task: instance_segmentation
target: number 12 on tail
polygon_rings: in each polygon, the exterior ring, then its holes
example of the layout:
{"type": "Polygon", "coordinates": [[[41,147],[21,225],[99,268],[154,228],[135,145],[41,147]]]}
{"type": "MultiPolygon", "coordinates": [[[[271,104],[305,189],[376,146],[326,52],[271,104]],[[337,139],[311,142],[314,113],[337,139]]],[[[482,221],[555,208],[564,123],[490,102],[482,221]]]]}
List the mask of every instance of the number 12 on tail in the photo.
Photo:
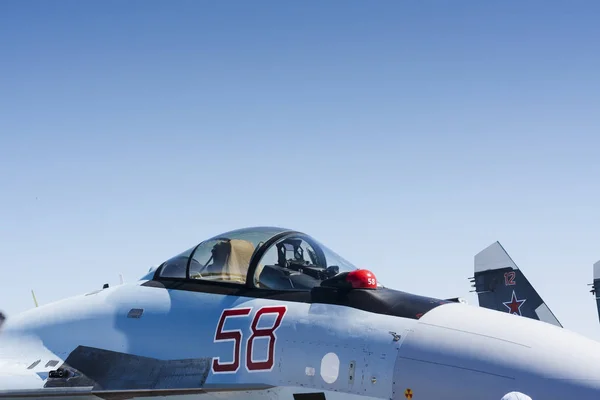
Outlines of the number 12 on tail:
{"type": "MultiPolygon", "coordinates": [[[[277,337],[275,333],[279,327],[287,311],[287,306],[265,306],[258,309],[254,315],[250,326],[251,332],[250,336],[245,340],[245,364],[247,372],[258,372],[271,371],[273,367],[275,359],[275,344],[277,337]],[[253,350],[254,342],[258,338],[268,338],[268,353],[266,359],[257,359],[254,354],[253,350]],[[262,315],[275,315],[275,320],[272,326],[267,328],[258,328],[257,326],[262,315]]],[[[241,329],[223,329],[227,319],[246,317],[250,315],[252,307],[245,308],[235,308],[223,310],[216,329],[214,339],[214,343],[229,341],[233,342],[232,357],[232,362],[221,362],[219,357],[213,357],[212,364],[212,373],[236,373],[240,367],[242,355],[243,334],[241,329]]]]}
{"type": "Polygon", "coordinates": [[[516,285],[515,279],[516,273],[513,271],[508,272],[504,273],[505,285],[505,286],[509,286],[516,285]]]}

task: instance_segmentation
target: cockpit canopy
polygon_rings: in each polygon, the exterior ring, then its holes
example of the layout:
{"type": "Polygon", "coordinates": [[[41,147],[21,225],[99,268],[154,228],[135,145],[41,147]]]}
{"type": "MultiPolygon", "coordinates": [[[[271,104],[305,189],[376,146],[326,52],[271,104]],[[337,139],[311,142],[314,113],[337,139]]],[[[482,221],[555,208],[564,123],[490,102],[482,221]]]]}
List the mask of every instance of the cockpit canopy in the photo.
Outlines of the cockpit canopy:
{"type": "Polygon", "coordinates": [[[256,227],[235,230],[213,237],[166,261],[156,271],[156,277],[171,279],[188,279],[225,282],[240,285],[277,290],[309,290],[321,284],[321,282],[342,272],[349,272],[357,268],[337,254],[311,237],[302,233],[281,228],[267,227],[256,227]]]}

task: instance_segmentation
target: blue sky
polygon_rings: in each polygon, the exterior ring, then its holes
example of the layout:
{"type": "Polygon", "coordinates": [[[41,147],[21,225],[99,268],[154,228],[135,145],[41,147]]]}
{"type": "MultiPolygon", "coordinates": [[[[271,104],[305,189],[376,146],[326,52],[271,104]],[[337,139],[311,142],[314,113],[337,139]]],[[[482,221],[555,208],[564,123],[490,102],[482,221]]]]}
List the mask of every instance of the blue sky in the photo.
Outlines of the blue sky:
{"type": "Polygon", "coordinates": [[[303,2],[113,1],[5,1],[0,4],[0,249],[2,264],[0,308],[9,315],[32,307],[31,288],[42,304],[118,282],[119,272],[130,282],[143,275],[148,268],[214,234],[241,226],[282,225],[310,233],[359,266],[372,269],[384,284],[402,290],[439,297],[462,296],[477,305],[467,279],[473,272],[473,255],[497,239],[501,242],[566,327],[600,340],[600,330],[593,296],[588,293],[593,263],[600,259],[599,157],[600,99],[598,2],[483,2],[307,1],[303,2]]]}

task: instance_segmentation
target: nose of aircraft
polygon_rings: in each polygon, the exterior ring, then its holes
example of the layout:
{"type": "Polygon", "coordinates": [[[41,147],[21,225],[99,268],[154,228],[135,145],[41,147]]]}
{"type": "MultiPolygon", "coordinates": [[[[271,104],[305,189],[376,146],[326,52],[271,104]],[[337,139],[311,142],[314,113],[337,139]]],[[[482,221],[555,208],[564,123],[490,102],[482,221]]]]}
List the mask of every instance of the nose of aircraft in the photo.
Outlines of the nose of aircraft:
{"type": "Polygon", "coordinates": [[[420,390],[423,397],[448,398],[449,392],[462,399],[500,399],[511,392],[519,392],[529,396],[534,400],[542,399],[546,400],[571,398],[600,400],[600,343],[589,339],[568,330],[527,318],[478,307],[455,303],[440,306],[425,314],[420,320],[414,331],[408,333],[401,346],[394,374],[395,392],[403,392],[409,387],[416,397],[420,390]]]}

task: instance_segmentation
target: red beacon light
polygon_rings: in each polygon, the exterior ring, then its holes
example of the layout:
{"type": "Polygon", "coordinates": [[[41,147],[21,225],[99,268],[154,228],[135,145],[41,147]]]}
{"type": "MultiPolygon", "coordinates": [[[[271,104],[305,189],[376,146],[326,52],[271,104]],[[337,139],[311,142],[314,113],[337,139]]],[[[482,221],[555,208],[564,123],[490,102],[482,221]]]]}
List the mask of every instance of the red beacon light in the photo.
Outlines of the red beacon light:
{"type": "Polygon", "coordinates": [[[347,272],[343,272],[321,282],[321,287],[326,287],[344,290],[363,289],[377,289],[377,280],[375,276],[371,271],[364,269],[358,269],[347,272]]]}
{"type": "Polygon", "coordinates": [[[374,274],[370,271],[366,269],[359,269],[348,272],[346,277],[346,281],[349,282],[354,289],[377,289],[377,280],[374,274]]]}

